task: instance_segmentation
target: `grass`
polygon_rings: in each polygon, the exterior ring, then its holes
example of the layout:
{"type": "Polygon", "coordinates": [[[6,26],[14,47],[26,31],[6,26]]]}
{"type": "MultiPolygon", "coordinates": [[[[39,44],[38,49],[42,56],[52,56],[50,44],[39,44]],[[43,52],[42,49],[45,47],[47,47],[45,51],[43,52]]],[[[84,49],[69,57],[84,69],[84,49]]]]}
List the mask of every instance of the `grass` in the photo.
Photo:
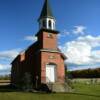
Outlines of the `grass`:
{"type": "Polygon", "coordinates": [[[92,85],[78,84],[79,83],[72,85],[75,87],[75,91],[74,89],[73,93],[52,93],[48,94],[44,93],[33,93],[17,92],[11,91],[7,92],[8,89],[9,91],[9,88],[3,89],[2,87],[0,94],[0,100],[100,100],[100,85],[92,85]]]}

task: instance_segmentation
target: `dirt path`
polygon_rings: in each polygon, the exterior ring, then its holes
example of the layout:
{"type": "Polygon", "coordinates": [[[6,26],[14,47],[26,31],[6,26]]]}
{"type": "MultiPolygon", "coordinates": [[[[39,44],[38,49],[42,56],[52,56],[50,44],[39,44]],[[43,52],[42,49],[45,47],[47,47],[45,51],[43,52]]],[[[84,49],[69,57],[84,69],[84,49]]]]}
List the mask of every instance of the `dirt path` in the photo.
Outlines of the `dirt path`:
{"type": "Polygon", "coordinates": [[[0,80],[0,85],[9,85],[10,84],[10,80],[0,80]]]}

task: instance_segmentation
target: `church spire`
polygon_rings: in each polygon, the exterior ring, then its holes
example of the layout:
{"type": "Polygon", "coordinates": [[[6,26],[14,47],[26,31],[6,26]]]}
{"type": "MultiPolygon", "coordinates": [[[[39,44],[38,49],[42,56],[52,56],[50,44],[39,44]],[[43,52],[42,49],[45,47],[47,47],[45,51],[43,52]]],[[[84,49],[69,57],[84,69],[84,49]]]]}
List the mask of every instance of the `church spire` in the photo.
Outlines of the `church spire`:
{"type": "Polygon", "coordinates": [[[45,0],[44,7],[43,5],[42,11],[39,18],[40,19],[45,17],[49,17],[54,18],[50,7],[49,2],[48,0],[45,0]]]}
{"type": "Polygon", "coordinates": [[[48,0],[45,0],[42,10],[42,11],[38,20],[39,21],[39,25],[40,29],[42,28],[54,30],[55,28],[55,18],[54,18],[50,7],[49,2],[48,0]]]}

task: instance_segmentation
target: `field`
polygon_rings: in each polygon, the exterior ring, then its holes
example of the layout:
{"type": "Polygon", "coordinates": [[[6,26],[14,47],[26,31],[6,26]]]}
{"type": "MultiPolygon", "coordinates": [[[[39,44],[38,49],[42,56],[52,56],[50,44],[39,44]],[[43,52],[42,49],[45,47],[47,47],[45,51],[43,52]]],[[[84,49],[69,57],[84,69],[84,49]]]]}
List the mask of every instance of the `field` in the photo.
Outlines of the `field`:
{"type": "Polygon", "coordinates": [[[0,85],[8,85],[10,82],[10,80],[0,80],[0,85]]]}
{"type": "Polygon", "coordinates": [[[100,78],[94,78],[90,79],[89,77],[89,79],[83,78],[84,79],[76,78],[78,79],[73,79],[72,82],[76,83],[74,82],[78,83],[82,83],[86,84],[87,83],[92,83],[95,84],[93,83],[100,84],[100,78]]]}
{"type": "Polygon", "coordinates": [[[88,85],[81,83],[75,83],[73,84],[74,90],[72,93],[32,93],[18,92],[8,89],[10,88],[0,86],[0,100],[100,100],[100,86],[99,84],[95,85],[97,84],[88,84],[90,85],[86,84],[88,85]]]}

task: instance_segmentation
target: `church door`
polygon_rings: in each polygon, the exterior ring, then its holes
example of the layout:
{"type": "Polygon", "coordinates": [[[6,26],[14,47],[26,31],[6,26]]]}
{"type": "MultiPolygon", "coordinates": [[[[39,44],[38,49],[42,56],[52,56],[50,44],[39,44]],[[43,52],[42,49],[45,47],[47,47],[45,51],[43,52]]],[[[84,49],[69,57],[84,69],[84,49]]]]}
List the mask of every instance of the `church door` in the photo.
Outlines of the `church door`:
{"type": "Polygon", "coordinates": [[[46,65],[46,81],[47,83],[51,82],[55,82],[55,65],[51,64],[47,64],[49,65],[46,65]]]}

